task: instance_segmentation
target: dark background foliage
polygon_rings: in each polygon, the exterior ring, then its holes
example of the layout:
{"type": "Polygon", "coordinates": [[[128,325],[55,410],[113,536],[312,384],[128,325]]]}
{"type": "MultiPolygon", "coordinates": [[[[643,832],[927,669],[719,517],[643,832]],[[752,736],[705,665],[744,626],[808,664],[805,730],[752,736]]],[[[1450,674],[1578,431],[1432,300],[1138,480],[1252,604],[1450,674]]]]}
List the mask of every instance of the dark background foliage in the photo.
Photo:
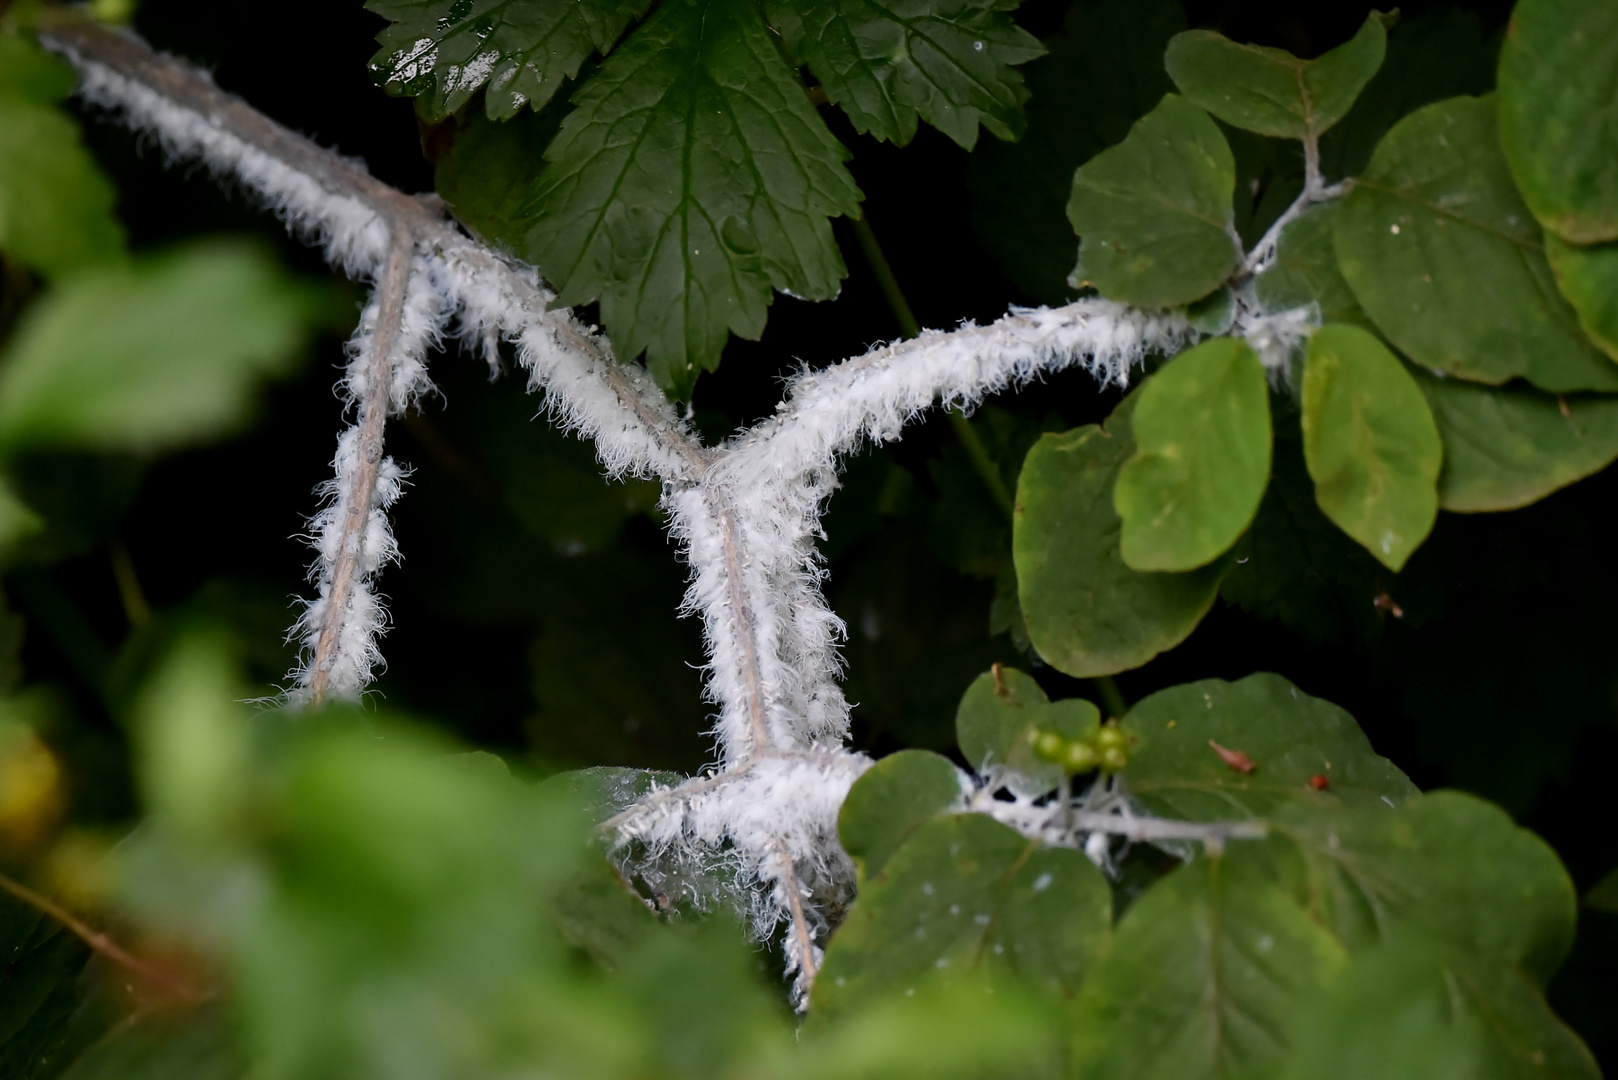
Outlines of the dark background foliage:
{"type": "MultiPolygon", "coordinates": [[[[1452,785],[1495,799],[1557,847],[1582,891],[1618,862],[1606,774],[1618,753],[1618,567],[1611,555],[1618,481],[1611,469],[1521,512],[1445,516],[1402,574],[1389,575],[1328,526],[1312,505],[1295,442],[1282,438],[1262,527],[1296,530],[1315,559],[1245,563],[1210,616],[1183,646],[1117,681],[1129,701],[1177,682],[1270,669],[1353,712],[1378,748],[1425,787],[1452,785]]],[[[698,626],[674,616],[684,574],[655,514],[655,489],[596,480],[589,448],[555,434],[512,374],[491,382],[481,359],[451,349],[432,369],[443,396],[390,432],[390,450],[416,467],[395,526],[406,561],[382,578],[396,626],[384,643],[390,665],[375,687],[391,706],[431,718],[502,754],[562,765],[615,764],[694,770],[707,759],[698,626]]],[[[160,163],[159,155],[116,127],[92,124],[88,137],[123,191],[122,216],[141,247],[220,230],[262,235],[312,278],[330,280],[332,325],[295,380],[272,388],[251,431],[228,443],[149,462],[126,457],[38,456],[18,468],[23,494],[52,524],[5,583],[26,622],[21,669],[57,688],[51,737],[71,769],[77,819],[112,823],[134,812],[117,707],[133,670],[172,627],[198,616],[232,625],[266,695],[294,660],[282,640],[308,554],[296,538],[327,470],[340,410],[330,388],[360,296],[243,200],[160,163]],[[120,590],[119,565],[125,558],[155,616],[143,624],[120,590]]],[[[846,654],[857,744],[878,755],[905,745],[952,750],[954,706],[965,686],[994,659],[1030,667],[1053,696],[1095,696],[1095,688],[1040,667],[1019,650],[995,601],[1010,529],[944,417],[934,414],[899,443],[853,461],[826,523],[832,602],[850,627],[846,654]]],[[[271,8],[148,0],[136,24],[154,43],[208,64],[220,83],[291,126],[365,159],[379,176],[407,190],[429,190],[445,131],[421,132],[409,105],[375,89],[364,66],[381,21],[353,4],[288,0],[271,8]]],[[[998,261],[1020,239],[1002,228],[992,138],[970,155],[928,127],[904,150],[857,136],[834,109],[824,114],[851,150],[870,222],[923,326],[987,319],[1038,298],[998,261]]],[[[837,222],[850,274],[840,299],[820,306],[778,297],[762,342],[731,341],[722,369],[697,385],[696,421],[714,439],[769,413],[790,370],[832,362],[897,335],[897,324],[847,222],[837,222]]],[[[1037,432],[1099,420],[1118,398],[1073,373],[990,403],[973,422],[1009,479],[1037,432]]],[[[1256,4],[1194,0],[1187,23],[1311,56],[1347,39],[1365,16],[1365,3],[1256,4]]],[[[1618,916],[1585,911],[1575,956],[1551,986],[1552,1003],[1612,1067],[1618,916]]],[[[1470,54],[1433,54],[1433,86],[1482,91],[1508,3],[1406,5],[1406,27],[1474,19],[1481,45],[1470,54]]],[[[1062,31],[1065,1],[1032,0],[1018,19],[1040,38],[1062,31]]]]}

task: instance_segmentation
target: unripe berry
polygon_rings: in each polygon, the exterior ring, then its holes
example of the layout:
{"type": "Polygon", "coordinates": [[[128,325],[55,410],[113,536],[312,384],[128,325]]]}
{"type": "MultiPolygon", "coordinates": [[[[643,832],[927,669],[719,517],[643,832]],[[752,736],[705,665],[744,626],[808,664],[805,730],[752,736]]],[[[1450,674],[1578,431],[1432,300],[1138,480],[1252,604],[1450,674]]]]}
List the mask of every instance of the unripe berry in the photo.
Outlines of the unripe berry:
{"type": "Polygon", "coordinates": [[[1099,751],[1099,763],[1106,772],[1116,772],[1121,770],[1128,764],[1128,752],[1123,746],[1109,746],[1099,751]]]}
{"type": "Polygon", "coordinates": [[[1097,750],[1088,742],[1074,741],[1066,744],[1059,762],[1067,773],[1074,774],[1087,772],[1095,768],[1100,760],[1097,750]]]}
{"type": "Polygon", "coordinates": [[[1035,754],[1043,760],[1055,763],[1060,763],[1066,742],[1058,733],[1047,731],[1033,732],[1032,740],[1035,754]]]}
{"type": "Polygon", "coordinates": [[[1093,738],[1094,743],[1098,750],[1103,752],[1109,749],[1115,749],[1127,752],[1129,739],[1127,735],[1118,727],[1114,725],[1106,725],[1101,727],[1093,738]]]}

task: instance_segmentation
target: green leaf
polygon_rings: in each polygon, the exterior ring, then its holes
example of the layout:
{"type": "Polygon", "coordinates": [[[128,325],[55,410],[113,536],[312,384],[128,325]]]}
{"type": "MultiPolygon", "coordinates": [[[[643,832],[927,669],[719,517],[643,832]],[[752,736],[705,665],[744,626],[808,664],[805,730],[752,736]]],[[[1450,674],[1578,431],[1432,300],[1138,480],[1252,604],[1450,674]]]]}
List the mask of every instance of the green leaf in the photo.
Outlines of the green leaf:
{"type": "Polygon", "coordinates": [[[812,1010],[828,1018],[859,1011],[878,999],[921,988],[928,982],[988,976],[991,981],[1006,979],[1065,996],[1074,992],[1106,940],[1111,923],[1111,894],[1105,878],[1082,854],[1069,849],[1044,846],[981,814],[958,814],[919,827],[865,886],[831,942],[813,990],[812,1010]]]}
{"type": "Polygon", "coordinates": [[[1101,712],[1090,702],[1079,698],[1050,702],[1038,683],[1021,671],[997,665],[995,670],[977,677],[962,697],[955,721],[960,752],[978,773],[1005,770],[1004,782],[1016,794],[1032,798],[1051,792],[1063,781],[1064,773],[1059,767],[1036,757],[1030,739],[1035,730],[1055,732],[1070,740],[1085,738],[1099,729],[1101,712]]]}
{"type": "Polygon", "coordinates": [[[1302,912],[1289,895],[1231,853],[1223,858],[1199,858],[1152,885],[1121,918],[1111,948],[1086,981],[1076,1007],[1073,1076],[1173,1078],[1177,1080],[1272,1076],[1288,1054],[1288,1021],[1302,1003],[1322,988],[1345,961],[1342,947],[1302,912]]]}
{"type": "Polygon", "coordinates": [[[1511,968],[1483,962],[1417,934],[1407,934],[1352,960],[1321,996],[1306,1005],[1292,1030],[1295,1053],[1280,1076],[1287,1080],[1369,1080],[1396,1077],[1419,1077],[1442,1080],[1486,1077],[1495,1080],[1598,1080],[1601,1072],[1586,1046],[1553,1014],[1538,989],[1511,968]]]}
{"type": "Polygon", "coordinates": [[[1351,325],[1326,325],[1310,338],[1302,388],[1302,425],[1306,463],[1315,482],[1317,500],[1325,514],[1395,573],[1429,534],[1438,512],[1437,480],[1442,460],[1442,442],[1425,398],[1404,365],[1369,331],[1351,325]]]}
{"type": "Polygon", "coordinates": [[[1551,233],[1546,233],[1546,253],[1559,288],[1578,314],[1579,324],[1587,336],[1611,358],[1618,362],[1618,242],[1587,247],[1570,245],[1551,233]]]}
{"type": "Polygon", "coordinates": [[[1590,345],[1578,328],[1576,315],[1558,291],[1543,252],[1542,235],[1516,191],[1496,141],[1493,99],[1457,98],[1423,108],[1395,126],[1379,146],[1370,165],[1338,210],[1333,231],[1341,268],[1362,308],[1400,352],[1427,367],[1491,385],[1521,376],[1544,390],[1618,389],[1618,366],[1590,345]]]}
{"type": "Polygon", "coordinates": [[[1340,269],[1333,239],[1333,223],[1340,204],[1329,202],[1312,206],[1283,228],[1278,242],[1276,257],[1253,280],[1256,298],[1265,314],[1275,314],[1314,303],[1318,305],[1324,322],[1371,325],[1340,269]]]}
{"type": "Polygon", "coordinates": [[[1016,26],[1007,12],[1016,3],[1005,0],[808,0],[791,4],[793,16],[801,21],[800,53],[832,102],[841,107],[859,131],[903,146],[914,137],[919,120],[925,120],[968,150],[976,143],[979,124],[1003,140],[1021,137],[1025,124],[1021,106],[1029,94],[1014,67],[1044,53],[1038,41],[1016,26]]]}
{"type": "MultiPolygon", "coordinates": [[[[35,70],[24,61],[22,70],[0,82],[0,248],[17,260],[55,278],[85,267],[116,260],[123,254],[124,232],[112,213],[116,197],[114,189],[81,142],[78,125],[55,106],[38,99],[53,96],[57,88],[51,69],[35,70]]],[[[9,58],[0,55],[0,71],[9,58]]]]}
{"type": "Polygon", "coordinates": [[[623,360],[646,352],[648,365],[661,387],[678,397],[687,397],[700,369],[714,370],[729,332],[752,339],[762,334],[773,287],[808,299],[834,296],[845,271],[828,217],[857,213],[860,194],[842,163],[849,154],[829,133],[749,0],[667,0],[574,96],[574,109],[549,147],[535,194],[536,221],[522,249],[559,289],[565,307],[600,300],[603,319],[623,360]]]}
{"type": "Polygon", "coordinates": [[[1171,93],[1133,127],[1125,141],[1095,156],[1075,173],[1067,217],[1081,238],[1081,264],[1074,272],[1075,284],[1085,280],[1109,298],[1142,307],[1161,308],[1187,304],[1213,291],[1238,267],[1242,254],[1233,233],[1234,159],[1223,135],[1204,111],[1171,93]]]}
{"type": "Polygon", "coordinates": [[[1416,788],[1394,764],[1376,754],[1353,717],[1332,703],[1306,694],[1278,674],[1258,673],[1233,683],[1212,678],[1159,691],[1136,704],[1124,719],[1144,739],[1123,774],[1129,791],[1149,813],[1193,821],[1266,816],[1294,802],[1314,806],[1392,805],[1416,795],[1416,788]],[[1227,764],[1209,741],[1246,756],[1253,769],[1245,773],[1227,764]],[[1330,786],[1319,790],[1311,780],[1323,777],[1330,786]]]}
{"type": "Polygon", "coordinates": [[[1399,927],[1414,927],[1445,940],[1464,953],[1518,966],[1543,985],[1565,959],[1573,942],[1577,901],[1571,880],[1554,851],[1533,833],[1518,827],[1502,809],[1481,799],[1455,791],[1440,791],[1413,799],[1391,812],[1372,804],[1330,814],[1296,813],[1271,821],[1274,832],[1298,846],[1307,866],[1307,881],[1296,885],[1339,939],[1354,949],[1376,941],[1399,927]]]}
{"type": "Polygon", "coordinates": [[[1569,242],[1584,244],[1618,240],[1618,100],[1612,91],[1618,76],[1618,8],[1601,0],[1521,0],[1513,10],[1498,68],[1500,138],[1512,172],[1528,206],[1545,227],[1569,242]]]}
{"type": "Polygon", "coordinates": [[[1234,126],[1277,138],[1315,140],[1340,120],[1381,65],[1386,47],[1385,17],[1373,12],[1351,40],[1310,61],[1302,60],[1282,49],[1238,44],[1211,30],[1193,30],[1177,35],[1168,46],[1165,63],[1168,73],[1188,100],[1234,126]]]}
{"type": "Polygon", "coordinates": [[[77,984],[90,952],[81,941],[59,925],[8,895],[0,895],[0,970],[5,973],[0,1000],[0,1075],[30,1077],[41,1052],[56,1040],[85,996],[77,984]]]}
{"type": "Polygon", "coordinates": [[[76,77],[72,68],[65,60],[46,52],[32,41],[14,34],[0,33],[0,95],[15,96],[42,104],[57,103],[70,95],[76,83],[76,77]]]}
{"type": "Polygon", "coordinates": [[[374,77],[393,94],[415,97],[426,116],[438,121],[460,110],[480,90],[485,89],[485,108],[490,119],[508,119],[527,107],[542,109],[593,52],[607,53],[628,24],[646,8],[651,0],[574,0],[565,4],[540,0],[367,0],[365,7],[391,22],[377,37],[381,47],[369,64],[374,77]]]}
{"type": "Polygon", "coordinates": [[[44,528],[44,520],[17,496],[9,479],[0,475],[0,551],[8,548],[16,542],[37,534],[44,528]]]}
{"type": "Polygon", "coordinates": [[[1210,564],[1233,545],[1253,520],[1269,478],[1272,443],[1267,382],[1261,360],[1243,340],[1217,337],[1180,354],[1144,384],[1132,419],[1137,449],[1119,472],[1113,503],[1122,522],[1121,549],[1125,564],[1139,571],[1187,571],[1210,564]]]}
{"type": "Polygon", "coordinates": [[[1583,896],[1583,902],[1586,906],[1606,912],[1618,914],[1618,868],[1609,872],[1583,896]]]}
{"type": "Polygon", "coordinates": [[[1075,294],[1067,279],[1078,247],[1065,215],[1075,170],[1094,155],[1126,138],[1131,125],[1151,110],[1172,86],[1159,62],[1169,37],[1186,26],[1179,0],[1079,0],[1068,9],[1063,32],[1042,39],[1048,53],[1021,70],[1032,96],[1027,104],[1027,132],[1015,143],[986,139],[973,151],[966,180],[974,195],[973,220],[981,245],[999,260],[1002,272],[1030,298],[1048,304],[1066,304],[1075,294]]]}
{"type": "Polygon", "coordinates": [[[137,267],[106,269],[84,274],[58,288],[31,311],[13,338],[0,379],[0,442],[13,448],[23,444],[142,449],[166,446],[214,436],[238,426],[246,417],[254,388],[263,377],[286,373],[297,360],[313,308],[307,293],[258,250],[233,244],[196,246],[137,267]]]}
{"type": "Polygon", "coordinates": [[[1522,386],[1488,387],[1434,376],[1418,369],[1413,372],[1428,401],[1444,444],[1444,465],[1439,480],[1440,507],[1451,512],[1488,512],[1515,509],[1536,502],[1552,492],[1600,471],[1618,457],[1618,398],[1598,394],[1560,398],[1522,386]]]}
{"type": "Polygon", "coordinates": [[[1041,656],[1059,670],[1079,678],[1110,674],[1139,666],[1185,639],[1210,609],[1222,579],[1235,562],[1230,557],[1188,574],[1141,573],[1127,567],[1118,548],[1121,525],[1111,497],[1117,472],[1136,448],[1130,419],[1140,395],[1138,390],[1117,407],[1105,426],[1089,425],[1063,434],[1044,436],[1027,455],[1018,485],[1013,540],[1019,599],[1031,640],[1041,656]]]}
{"type": "Polygon", "coordinates": [[[1311,642],[1374,639],[1382,624],[1381,614],[1372,604],[1387,577],[1380,564],[1322,514],[1294,429],[1284,437],[1279,429],[1270,485],[1248,532],[1232,551],[1237,564],[1221,584],[1221,596],[1228,602],[1264,619],[1276,619],[1311,642]]]}
{"type": "Polygon", "coordinates": [[[77,1059],[63,1076],[63,1080],[164,1080],[181,1076],[193,1080],[236,1080],[256,1074],[239,1043],[235,1024],[224,1010],[217,1007],[184,1008],[172,1006],[141,1011],[119,1025],[77,1059]]]}
{"type": "Polygon", "coordinates": [[[493,245],[521,254],[527,233],[535,224],[533,193],[538,166],[566,113],[559,104],[538,112],[525,112],[505,122],[496,122],[479,113],[467,118],[464,125],[457,128],[448,148],[434,166],[434,188],[454,212],[455,217],[493,245]]]}
{"type": "Polygon", "coordinates": [[[940,755],[925,750],[903,750],[880,759],[854,783],[838,815],[838,836],[843,848],[855,862],[862,882],[881,872],[892,855],[916,829],[952,807],[962,796],[961,778],[954,764],[940,755]]]}
{"type": "Polygon", "coordinates": [[[1378,142],[1398,121],[1420,107],[1458,95],[1486,93],[1493,88],[1498,38],[1485,35],[1477,12],[1438,8],[1403,14],[1389,31],[1384,63],[1356,100],[1348,115],[1325,135],[1320,146],[1322,172],[1336,178],[1359,176],[1364,171],[1378,142]]]}

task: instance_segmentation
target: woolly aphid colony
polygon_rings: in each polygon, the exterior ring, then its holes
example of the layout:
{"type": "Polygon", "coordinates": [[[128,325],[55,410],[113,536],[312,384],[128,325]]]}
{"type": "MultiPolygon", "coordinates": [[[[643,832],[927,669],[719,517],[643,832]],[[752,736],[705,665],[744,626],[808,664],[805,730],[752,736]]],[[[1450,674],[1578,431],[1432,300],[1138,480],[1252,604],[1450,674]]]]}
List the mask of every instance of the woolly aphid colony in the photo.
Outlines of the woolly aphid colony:
{"type": "MultiPolygon", "coordinates": [[[[1179,314],[1139,312],[1102,299],[1013,312],[991,325],[928,333],[793,379],[775,417],[717,447],[703,445],[638,366],[617,363],[605,340],[561,310],[535,270],[489,250],[447,220],[435,199],[408,197],[374,180],[361,164],[321,149],[216,88],[206,74],[125,34],[77,24],[52,30],[43,39],[79,69],[81,97],[156,139],[170,160],[202,162],[221,179],[241,184],[351,276],[369,278],[376,287],[351,344],[341,387],[356,421],[339,436],[333,478],[321,486],[323,506],[310,522],[316,592],[294,628],[304,659],[289,697],[294,704],[357,696],[371,679],[386,618],[372,582],[398,551],[386,512],[401,492],[405,469],[383,454],[383,422],[431,390],[425,359],[448,328],[497,362],[497,341],[509,341],[555,423],[593,442],[608,476],[654,477],[662,483],[662,504],[692,572],[682,611],[703,618],[707,651],[706,694],[716,708],[717,762],[711,771],[674,788],[652,791],[606,823],[634,873],[677,890],[697,881],[729,880],[761,938],[787,919],[786,955],[800,1005],[818,968],[827,912],[847,902],[855,875],[835,836],[837,810],[870,759],[846,750],[850,711],[839,686],[841,622],[825,602],[815,535],[841,459],[867,442],[891,441],[923,410],[943,403],[970,408],[986,396],[1069,366],[1082,366],[1103,382],[1123,382],[1148,353],[1172,353],[1198,336],[1179,314]]],[[[988,812],[1025,832],[1107,857],[1106,837],[1214,840],[1237,832],[1136,818],[1116,793],[1064,811],[984,797],[985,783],[963,776],[962,807],[988,812]]],[[[1266,319],[1243,312],[1237,326],[1277,370],[1310,326],[1307,311],[1266,319]]]]}

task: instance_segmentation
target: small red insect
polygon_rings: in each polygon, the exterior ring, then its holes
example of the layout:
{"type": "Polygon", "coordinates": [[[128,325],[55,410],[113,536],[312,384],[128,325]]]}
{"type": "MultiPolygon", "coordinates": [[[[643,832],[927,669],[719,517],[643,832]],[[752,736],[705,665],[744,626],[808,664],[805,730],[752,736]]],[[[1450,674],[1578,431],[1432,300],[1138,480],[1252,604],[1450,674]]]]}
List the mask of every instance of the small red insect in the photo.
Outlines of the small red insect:
{"type": "Polygon", "coordinates": [[[1256,766],[1246,754],[1240,751],[1227,749],[1213,740],[1209,740],[1209,745],[1229,768],[1245,775],[1253,772],[1256,766]]]}
{"type": "Polygon", "coordinates": [[[1310,775],[1308,782],[1310,787],[1318,791],[1322,791],[1327,790],[1330,786],[1330,780],[1325,776],[1320,774],[1310,775]]]}

